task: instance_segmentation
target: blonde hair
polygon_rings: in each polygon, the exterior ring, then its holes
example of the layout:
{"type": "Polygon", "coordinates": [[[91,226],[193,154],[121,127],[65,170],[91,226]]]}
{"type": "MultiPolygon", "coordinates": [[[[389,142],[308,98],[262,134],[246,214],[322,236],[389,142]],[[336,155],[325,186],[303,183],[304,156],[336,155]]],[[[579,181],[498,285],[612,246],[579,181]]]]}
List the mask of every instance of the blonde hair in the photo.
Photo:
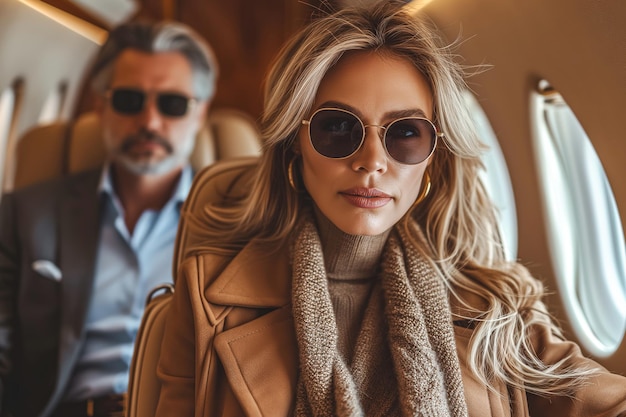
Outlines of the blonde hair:
{"type": "Polygon", "coordinates": [[[480,156],[484,148],[476,133],[462,96],[465,86],[463,69],[457,64],[451,50],[443,45],[430,25],[405,12],[398,2],[383,1],[371,8],[348,8],[313,21],[284,46],[266,79],[264,112],[261,123],[264,151],[248,186],[251,192],[242,199],[226,201],[223,205],[207,207],[203,216],[192,220],[194,233],[203,234],[207,241],[195,250],[233,254],[253,237],[275,244],[288,238],[308,197],[293,190],[288,183],[288,164],[296,157],[293,148],[302,121],[310,112],[318,87],[328,70],[346,53],[351,51],[380,50],[410,61],[427,80],[434,94],[433,122],[446,134],[445,142],[439,142],[429,169],[433,187],[428,197],[405,216],[399,226],[409,228],[409,220],[414,218],[425,232],[429,248],[422,248],[433,260],[450,290],[466,307],[476,325],[468,359],[472,371],[491,389],[498,380],[537,394],[567,394],[572,386],[582,381],[587,371],[567,369],[566,359],[552,366],[542,364],[530,344],[531,325],[539,321],[546,322],[556,330],[542,310],[543,287],[519,264],[506,262],[499,234],[495,210],[478,175],[481,168],[480,156]],[[485,307],[470,306],[458,296],[458,289],[477,296],[485,307]]]}

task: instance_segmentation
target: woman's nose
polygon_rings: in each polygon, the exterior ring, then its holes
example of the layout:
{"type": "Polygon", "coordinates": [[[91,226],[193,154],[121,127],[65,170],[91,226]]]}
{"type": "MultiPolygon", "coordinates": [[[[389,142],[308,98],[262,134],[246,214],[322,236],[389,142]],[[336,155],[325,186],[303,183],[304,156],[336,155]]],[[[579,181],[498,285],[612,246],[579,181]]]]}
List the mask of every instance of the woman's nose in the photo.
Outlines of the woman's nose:
{"type": "Polygon", "coordinates": [[[384,147],[382,136],[384,133],[384,127],[375,125],[369,125],[365,127],[365,136],[364,141],[359,149],[352,158],[352,168],[356,171],[363,170],[369,172],[377,172],[383,173],[387,171],[388,157],[384,147]]]}

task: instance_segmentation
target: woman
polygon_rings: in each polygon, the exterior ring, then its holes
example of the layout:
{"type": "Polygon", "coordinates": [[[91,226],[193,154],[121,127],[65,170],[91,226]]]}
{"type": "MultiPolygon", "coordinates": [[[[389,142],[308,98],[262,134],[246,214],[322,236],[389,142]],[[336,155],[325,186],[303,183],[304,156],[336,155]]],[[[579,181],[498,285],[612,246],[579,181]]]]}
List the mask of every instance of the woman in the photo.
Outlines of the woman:
{"type": "Polygon", "coordinates": [[[521,416],[624,415],[626,411],[626,381],[582,357],[576,346],[562,339],[544,311],[541,286],[521,265],[505,261],[493,207],[478,176],[481,146],[462,102],[463,75],[445,48],[438,47],[432,31],[401,10],[398,3],[384,2],[370,9],[348,9],[315,21],[285,46],[268,76],[262,128],[266,145],[245,198],[206,208],[206,216],[193,221],[206,240],[183,265],[168,319],[158,372],[163,385],[157,415],[197,416],[284,415],[309,416],[521,416]]]}

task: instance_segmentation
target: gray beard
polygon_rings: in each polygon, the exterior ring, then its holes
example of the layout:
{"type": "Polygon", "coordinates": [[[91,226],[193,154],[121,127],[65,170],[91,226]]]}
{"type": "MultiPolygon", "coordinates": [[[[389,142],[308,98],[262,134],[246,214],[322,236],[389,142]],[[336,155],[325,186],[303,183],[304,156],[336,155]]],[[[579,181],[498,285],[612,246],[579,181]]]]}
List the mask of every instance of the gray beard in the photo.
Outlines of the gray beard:
{"type": "Polygon", "coordinates": [[[136,175],[161,175],[169,172],[176,168],[181,166],[187,163],[195,145],[195,135],[186,140],[182,147],[177,151],[175,151],[162,160],[157,162],[145,162],[137,161],[124,154],[119,154],[114,157],[115,161],[120,163],[126,169],[136,175]]]}

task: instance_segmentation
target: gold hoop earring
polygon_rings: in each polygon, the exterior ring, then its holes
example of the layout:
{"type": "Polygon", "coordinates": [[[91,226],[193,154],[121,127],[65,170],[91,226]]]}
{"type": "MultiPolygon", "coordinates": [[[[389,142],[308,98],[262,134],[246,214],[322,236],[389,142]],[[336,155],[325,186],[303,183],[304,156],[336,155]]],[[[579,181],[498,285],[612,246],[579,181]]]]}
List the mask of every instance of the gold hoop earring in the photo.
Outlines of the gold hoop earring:
{"type": "Polygon", "coordinates": [[[293,171],[294,169],[294,163],[297,158],[298,157],[295,157],[289,162],[287,172],[288,181],[290,186],[295,192],[299,192],[295,182],[295,179],[293,171]]]}
{"type": "Polygon", "coordinates": [[[413,208],[414,207],[421,203],[428,195],[431,189],[431,178],[428,171],[429,170],[425,170],[423,176],[421,184],[420,192],[415,201],[413,204],[413,208]]]}

